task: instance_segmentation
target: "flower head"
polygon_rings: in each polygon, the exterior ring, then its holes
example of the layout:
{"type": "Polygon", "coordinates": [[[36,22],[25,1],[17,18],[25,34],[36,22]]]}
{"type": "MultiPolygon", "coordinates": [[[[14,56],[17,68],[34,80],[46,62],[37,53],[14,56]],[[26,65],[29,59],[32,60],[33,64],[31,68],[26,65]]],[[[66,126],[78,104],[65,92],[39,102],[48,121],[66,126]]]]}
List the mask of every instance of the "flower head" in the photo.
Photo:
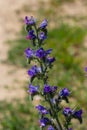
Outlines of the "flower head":
{"type": "Polygon", "coordinates": [[[85,68],[85,72],[87,72],[87,65],[85,68]]]}
{"type": "Polygon", "coordinates": [[[38,49],[36,52],[36,56],[39,58],[44,58],[49,54],[51,53],[52,49],[46,50],[46,51],[42,48],[38,49]]]}
{"type": "Polygon", "coordinates": [[[54,57],[50,58],[52,57],[47,57],[47,63],[50,64],[54,62],[55,60],[55,58],[54,57]]]}
{"type": "Polygon", "coordinates": [[[50,120],[46,117],[44,117],[40,119],[40,126],[43,127],[44,127],[50,124],[50,120]]]}
{"type": "Polygon", "coordinates": [[[68,89],[66,88],[65,88],[61,90],[59,94],[59,96],[64,97],[70,96],[69,95],[70,93],[68,89]]]}
{"type": "Polygon", "coordinates": [[[72,110],[71,109],[67,107],[68,108],[64,108],[63,113],[65,116],[71,116],[72,112],[72,110]]]}
{"type": "Polygon", "coordinates": [[[28,33],[28,36],[27,34],[26,39],[32,40],[36,38],[36,35],[34,34],[34,30],[30,30],[28,33]]]}
{"type": "Polygon", "coordinates": [[[46,27],[48,23],[46,19],[44,19],[40,25],[39,28],[42,29],[46,28],[46,27]]]}
{"type": "Polygon", "coordinates": [[[48,128],[48,130],[56,130],[50,125],[48,128]]]}
{"type": "Polygon", "coordinates": [[[36,95],[38,93],[39,87],[40,86],[34,86],[31,84],[30,83],[28,92],[32,95],[36,95]]]}
{"type": "Polygon", "coordinates": [[[41,32],[39,35],[39,39],[41,40],[45,40],[47,37],[44,32],[41,32]]]}
{"type": "Polygon", "coordinates": [[[51,86],[46,84],[45,86],[44,84],[44,94],[54,94],[52,93],[56,92],[57,88],[57,86],[52,86],[51,88],[51,86]]]}
{"type": "Polygon", "coordinates": [[[36,107],[41,114],[48,114],[49,113],[47,109],[41,105],[37,105],[36,107]]]}
{"type": "Polygon", "coordinates": [[[75,110],[73,113],[73,117],[79,120],[81,124],[82,122],[82,109],[81,109],[77,111],[75,110]]]}
{"type": "Polygon", "coordinates": [[[36,66],[35,64],[31,69],[28,70],[28,74],[30,77],[34,77],[35,76],[39,73],[41,73],[41,68],[36,66]]]}
{"type": "Polygon", "coordinates": [[[72,130],[72,128],[67,129],[70,130],[72,130]]]}
{"type": "Polygon", "coordinates": [[[52,51],[52,49],[49,49],[45,51],[46,55],[49,55],[52,51]]]}
{"type": "Polygon", "coordinates": [[[31,15],[30,19],[27,15],[25,18],[25,24],[30,25],[34,25],[36,21],[31,15]]]}
{"type": "Polygon", "coordinates": [[[34,51],[29,48],[28,47],[25,51],[26,58],[30,58],[34,56],[34,51]]]}
{"type": "Polygon", "coordinates": [[[38,58],[42,58],[45,57],[45,52],[43,48],[41,48],[36,51],[36,55],[38,58]]]}

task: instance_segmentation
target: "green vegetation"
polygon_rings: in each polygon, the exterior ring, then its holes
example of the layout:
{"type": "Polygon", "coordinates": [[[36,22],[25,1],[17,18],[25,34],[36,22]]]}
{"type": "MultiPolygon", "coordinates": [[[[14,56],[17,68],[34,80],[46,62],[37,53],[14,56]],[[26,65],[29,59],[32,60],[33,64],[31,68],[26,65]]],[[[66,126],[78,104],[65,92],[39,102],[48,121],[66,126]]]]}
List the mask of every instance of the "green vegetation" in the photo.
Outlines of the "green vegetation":
{"type": "Polygon", "coordinates": [[[38,130],[38,123],[39,125],[38,121],[33,121],[36,120],[38,115],[37,114],[34,109],[31,103],[31,100],[30,102],[27,94],[24,100],[25,101],[21,101],[17,100],[13,102],[15,103],[10,104],[12,103],[7,103],[4,101],[5,102],[0,102],[0,113],[2,116],[0,118],[0,125],[2,126],[1,130],[38,130]]]}

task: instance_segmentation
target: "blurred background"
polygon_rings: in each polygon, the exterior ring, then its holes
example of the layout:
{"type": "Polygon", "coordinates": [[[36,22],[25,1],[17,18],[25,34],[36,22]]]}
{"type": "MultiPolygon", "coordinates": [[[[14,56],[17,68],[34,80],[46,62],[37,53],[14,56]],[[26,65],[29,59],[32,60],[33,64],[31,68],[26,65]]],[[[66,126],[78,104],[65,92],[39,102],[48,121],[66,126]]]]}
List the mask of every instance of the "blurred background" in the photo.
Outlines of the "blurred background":
{"type": "Polygon", "coordinates": [[[45,18],[47,19],[49,24],[48,28],[49,32],[48,38],[44,47],[47,48],[53,48],[53,52],[52,55],[56,56],[56,61],[52,71],[49,73],[50,79],[50,84],[55,85],[62,87],[68,87],[72,92],[69,106],[73,108],[74,106],[82,107],[83,111],[83,123],[81,126],[77,120],[73,120],[73,129],[78,130],[87,130],[87,84],[87,80],[86,73],[84,70],[85,66],[87,66],[87,0],[2,0],[0,3],[0,130],[39,130],[38,116],[37,112],[33,106],[39,102],[38,99],[32,104],[27,93],[27,90],[29,79],[27,75],[27,70],[29,67],[26,62],[24,54],[24,50],[31,44],[25,39],[26,35],[24,21],[25,16],[34,16],[37,20],[38,24],[45,18]]]}

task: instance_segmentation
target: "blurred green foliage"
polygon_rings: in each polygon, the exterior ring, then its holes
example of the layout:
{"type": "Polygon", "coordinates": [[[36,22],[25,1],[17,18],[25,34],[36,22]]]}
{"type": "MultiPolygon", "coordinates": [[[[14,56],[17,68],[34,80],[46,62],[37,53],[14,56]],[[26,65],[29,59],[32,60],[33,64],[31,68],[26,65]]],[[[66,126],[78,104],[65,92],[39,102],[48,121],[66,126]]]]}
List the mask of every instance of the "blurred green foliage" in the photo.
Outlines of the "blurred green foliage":
{"type": "Polygon", "coordinates": [[[37,121],[33,121],[36,120],[38,116],[34,109],[33,105],[32,105],[30,100],[29,99],[27,94],[23,101],[17,100],[16,100],[12,103],[8,103],[4,101],[5,102],[0,102],[0,113],[2,116],[0,118],[0,124],[2,127],[0,130],[38,130],[39,124],[39,122],[37,121]]]}

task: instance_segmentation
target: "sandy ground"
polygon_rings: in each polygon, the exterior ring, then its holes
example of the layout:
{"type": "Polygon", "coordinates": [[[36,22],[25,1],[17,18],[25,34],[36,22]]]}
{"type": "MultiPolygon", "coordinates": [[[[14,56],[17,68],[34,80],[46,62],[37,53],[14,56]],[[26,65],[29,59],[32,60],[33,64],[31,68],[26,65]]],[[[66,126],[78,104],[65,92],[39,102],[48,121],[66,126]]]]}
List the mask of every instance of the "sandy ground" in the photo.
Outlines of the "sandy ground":
{"type": "MultiPolygon", "coordinates": [[[[7,44],[6,43],[7,40],[11,40],[16,38],[18,33],[19,31],[20,33],[21,27],[22,27],[24,23],[20,22],[20,19],[22,19],[22,22],[26,14],[23,12],[22,12],[22,8],[25,8],[25,4],[26,6],[28,2],[29,7],[34,11],[30,12],[32,13],[28,12],[28,16],[29,15],[33,16],[36,9],[37,7],[38,9],[38,5],[37,5],[40,0],[21,0],[0,0],[0,100],[7,100],[9,101],[15,98],[23,98],[25,94],[23,87],[24,82],[28,81],[29,79],[29,77],[27,75],[27,70],[15,67],[16,66],[6,64],[4,61],[7,59],[7,54],[9,50],[10,46],[7,44]],[[17,11],[19,11],[23,13],[22,14],[22,16],[20,12],[20,17],[18,12],[17,14],[17,11]]],[[[46,2],[46,0],[43,1],[46,2]]]]}
{"type": "MultiPolygon", "coordinates": [[[[19,98],[24,96],[24,91],[21,87],[25,81],[28,81],[28,77],[25,69],[17,68],[15,66],[6,64],[6,63],[2,61],[4,61],[6,60],[8,51],[10,47],[10,46],[5,43],[7,39],[14,39],[19,31],[20,31],[22,25],[21,24],[19,20],[19,18],[17,14],[16,15],[16,11],[21,9],[24,6],[22,5],[27,5],[27,3],[31,5],[31,7],[35,8],[36,10],[37,4],[36,0],[5,0],[0,0],[0,100],[8,99],[9,100],[15,98],[19,98]],[[7,88],[8,86],[8,90],[7,88]]],[[[76,0],[76,2],[74,3],[64,4],[61,6],[61,10],[65,13],[60,14],[63,16],[63,15],[68,16],[66,15],[75,16],[87,16],[86,11],[87,13],[87,3],[85,7],[85,3],[80,0],[76,0]]],[[[24,18],[24,15],[26,14],[22,14],[21,18],[24,18]]],[[[44,0],[42,1],[46,2],[48,1],[44,0]]],[[[38,1],[40,0],[37,0],[38,1]]]]}
{"type": "Polygon", "coordinates": [[[23,82],[28,80],[26,73],[26,70],[18,68],[14,67],[16,66],[9,65],[4,63],[3,61],[6,60],[8,51],[10,47],[8,46],[10,45],[5,44],[6,40],[15,38],[17,33],[20,31],[21,26],[20,22],[19,22],[15,12],[18,8],[19,10],[24,3],[25,5],[25,0],[1,0],[0,3],[0,100],[8,99],[9,100],[16,97],[17,98],[23,97],[24,93],[24,91],[21,87],[21,90],[20,87],[21,85],[22,87],[23,82]],[[9,86],[9,87],[7,90],[6,88],[9,86]],[[20,86],[18,85],[20,84],[20,86]]]}

